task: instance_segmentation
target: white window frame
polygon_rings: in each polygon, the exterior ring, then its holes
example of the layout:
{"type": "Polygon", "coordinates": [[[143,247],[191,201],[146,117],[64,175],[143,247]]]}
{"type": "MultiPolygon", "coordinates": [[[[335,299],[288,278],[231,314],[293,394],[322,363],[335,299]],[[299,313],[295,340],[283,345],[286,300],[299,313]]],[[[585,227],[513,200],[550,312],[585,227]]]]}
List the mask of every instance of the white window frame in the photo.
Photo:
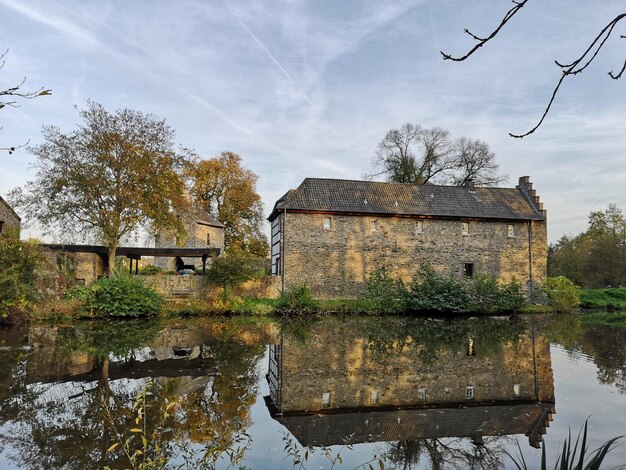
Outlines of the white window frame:
{"type": "Polygon", "coordinates": [[[475,387],[473,386],[467,386],[466,389],[466,399],[470,400],[475,398],[475,387]]]}
{"type": "Polygon", "coordinates": [[[513,224],[508,224],[507,227],[507,237],[510,238],[514,238],[515,236],[515,228],[513,224]]]}
{"type": "Polygon", "coordinates": [[[416,231],[415,229],[416,234],[420,235],[424,233],[424,222],[421,220],[420,220],[416,222],[416,231]]]}
{"type": "Polygon", "coordinates": [[[333,217],[324,217],[323,222],[323,226],[324,230],[332,230],[333,223],[332,218],[333,217]]]}
{"type": "Polygon", "coordinates": [[[329,408],[331,405],[331,392],[327,391],[328,392],[323,392],[322,397],[322,406],[326,408],[329,408]]]}
{"type": "Polygon", "coordinates": [[[469,235],[469,223],[467,222],[463,222],[461,225],[461,229],[462,235],[469,235]]]}
{"type": "Polygon", "coordinates": [[[425,402],[427,399],[427,388],[426,388],[423,387],[418,389],[418,399],[423,402],[425,402]]]}

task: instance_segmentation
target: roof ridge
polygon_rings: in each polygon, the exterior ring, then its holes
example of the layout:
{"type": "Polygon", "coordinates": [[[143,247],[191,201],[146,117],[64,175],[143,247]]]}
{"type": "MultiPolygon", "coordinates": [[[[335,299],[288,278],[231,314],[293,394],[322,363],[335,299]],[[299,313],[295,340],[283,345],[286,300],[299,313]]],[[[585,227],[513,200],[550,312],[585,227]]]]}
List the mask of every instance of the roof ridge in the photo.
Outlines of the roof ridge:
{"type": "MultiPolygon", "coordinates": [[[[404,183],[385,181],[368,180],[364,179],[359,180],[355,179],[339,178],[317,177],[305,177],[301,184],[298,187],[302,186],[307,180],[339,181],[342,182],[367,183],[374,183],[392,186],[419,187],[430,187],[453,188],[468,189],[464,186],[436,184],[432,183],[404,183]]],[[[519,189],[515,187],[482,186],[476,186],[477,189],[519,189]]]]}

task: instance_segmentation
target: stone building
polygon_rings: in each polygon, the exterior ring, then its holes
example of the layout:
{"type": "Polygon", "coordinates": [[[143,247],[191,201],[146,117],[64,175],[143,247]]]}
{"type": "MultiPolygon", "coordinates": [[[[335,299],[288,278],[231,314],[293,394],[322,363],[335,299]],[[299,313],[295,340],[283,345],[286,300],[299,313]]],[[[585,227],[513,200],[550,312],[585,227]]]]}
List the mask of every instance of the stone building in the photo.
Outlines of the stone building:
{"type": "Polygon", "coordinates": [[[515,188],[495,188],[475,187],[472,183],[461,187],[313,178],[306,178],[297,189],[289,191],[277,201],[269,218],[271,225],[272,274],[281,277],[283,290],[305,282],[317,297],[336,298],[358,297],[363,291],[367,276],[376,268],[385,266],[396,276],[409,281],[421,264],[428,263],[438,271],[470,277],[483,273],[493,274],[501,281],[516,280],[524,284],[532,294],[533,285],[542,282],[546,275],[547,255],[546,212],[528,177],[523,176],[515,188]]]}
{"type": "MultiPolygon", "coordinates": [[[[187,234],[184,241],[180,240],[173,234],[158,234],[155,238],[155,248],[173,248],[177,247],[188,248],[202,248],[207,247],[220,249],[220,253],[224,253],[224,225],[208,212],[197,208],[191,210],[189,215],[185,219],[185,227],[187,234]]],[[[199,262],[197,258],[177,257],[175,258],[157,258],[155,264],[165,270],[176,270],[184,266],[194,265],[199,262]]]]}
{"type": "Polygon", "coordinates": [[[20,229],[21,219],[6,201],[0,196],[0,236],[13,236],[19,238],[20,234],[20,229]]]}

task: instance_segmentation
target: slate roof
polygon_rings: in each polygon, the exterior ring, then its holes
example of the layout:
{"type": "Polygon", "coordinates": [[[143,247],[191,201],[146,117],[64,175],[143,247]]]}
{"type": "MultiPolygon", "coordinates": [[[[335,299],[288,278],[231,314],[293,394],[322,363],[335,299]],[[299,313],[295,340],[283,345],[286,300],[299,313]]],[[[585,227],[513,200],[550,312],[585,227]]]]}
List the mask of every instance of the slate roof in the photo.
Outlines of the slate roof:
{"type": "Polygon", "coordinates": [[[208,212],[202,209],[196,208],[191,209],[191,216],[196,223],[207,225],[220,228],[226,227],[214,216],[208,212]]]}
{"type": "Polygon", "coordinates": [[[376,442],[453,437],[473,437],[478,433],[488,436],[527,434],[532,442],[538,442],[554,410],[554,405],[541,403],[483,406],[475,406],[460,408],[439,408],[384,411],[344,412],[307,415],[291,415],[281,416],[277,414],[272,417],[286,427],[294,436],[302,446],[327,446],[343,444],[350,435],[350,443],[376,442]]]}
{"type": "Polygon", "coordinates": [[[484,188],[478,187],[472,192],[466,187],[408,184],[381,182],[317,178],[306,178],[297,189],[291,190],[278,200],[269,218],[271,221],[282,210],[357,214],[362,215],[417,216],[455,218],[468,218],[522,220],[543,220],[544,216],[539,208],[522,188],[484,188]]]}

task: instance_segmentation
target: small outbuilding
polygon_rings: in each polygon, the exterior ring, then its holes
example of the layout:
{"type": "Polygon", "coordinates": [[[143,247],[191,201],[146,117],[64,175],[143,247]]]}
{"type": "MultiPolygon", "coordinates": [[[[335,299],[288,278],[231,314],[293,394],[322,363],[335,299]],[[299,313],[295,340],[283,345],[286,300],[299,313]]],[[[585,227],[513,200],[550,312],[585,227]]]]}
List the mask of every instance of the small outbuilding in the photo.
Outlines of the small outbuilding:
{"type": "MultiPolygon", "coordinates": [[[[225,226],[220,222],[211,213],[199,208],[192,208],[184,218],[185,227],[187,234],[184,240],[178,239],[175,234],[167,233],[159,233],[155,238],[155,248],[210,248],[219,249],[219,253],[224,253],[224,232],[225,226]]],[[[194,266],[198,259],[185,257],[174,257],[170,258],[157,258],[155,264],[165,270],[170,271],[175,271],[185,266],[194,266]]]]}

